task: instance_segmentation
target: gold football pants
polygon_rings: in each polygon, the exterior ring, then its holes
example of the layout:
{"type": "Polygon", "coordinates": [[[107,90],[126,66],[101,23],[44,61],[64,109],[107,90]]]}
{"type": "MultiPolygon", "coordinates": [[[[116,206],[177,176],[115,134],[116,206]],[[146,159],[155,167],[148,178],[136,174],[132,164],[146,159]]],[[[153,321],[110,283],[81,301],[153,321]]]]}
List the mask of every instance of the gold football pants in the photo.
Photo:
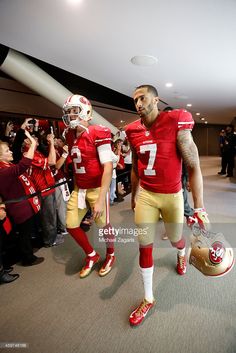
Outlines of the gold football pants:
{"type": "Polygon", "coordinates": [[[161,214],[162,218],[164,222],[166,232],[168,237],[171,242],[178,242],[182,237],[183,225],[184,211],[183,194],[181,189],[178,193],[169,194],[155,193],[141,188],[137,200],[135,210],[135,223],[138,228],[138,239],[141,245],[147,245],[153,243],[156,235],[156,225],[159,220],[161,214]]]}
{"type": "MultiPolygon", "coordinates": [[[[67,229],[68,228],[76,228],[80,225],[82,220],[86,214],[90,207],[92,210],[94,206],[99,195],[100,188],[87,189],[85,198],[87,207],[82,209],[78,208],[78,188],[75,188],[71,195],[67,205],[66,222],[67,229]]],[[[95,223],[100,227],[104,227],[108,222],[109,224],[109,209],[108,196],[104,202],[104,212],[103,212],[101,217],[97,218],[96,217],[95,223]]]]}

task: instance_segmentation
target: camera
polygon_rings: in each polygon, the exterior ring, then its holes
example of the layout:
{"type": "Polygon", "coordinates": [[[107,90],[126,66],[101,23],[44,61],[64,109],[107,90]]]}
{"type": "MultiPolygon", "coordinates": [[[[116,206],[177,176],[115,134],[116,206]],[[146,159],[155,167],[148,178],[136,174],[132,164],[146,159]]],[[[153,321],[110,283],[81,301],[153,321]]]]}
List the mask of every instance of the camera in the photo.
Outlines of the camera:
{"type": "Polygon", "coordinates": [[[36,119],[32,119],[28,121],[28,125],[29,124],[35,125],[36,123],[36,119]]]}

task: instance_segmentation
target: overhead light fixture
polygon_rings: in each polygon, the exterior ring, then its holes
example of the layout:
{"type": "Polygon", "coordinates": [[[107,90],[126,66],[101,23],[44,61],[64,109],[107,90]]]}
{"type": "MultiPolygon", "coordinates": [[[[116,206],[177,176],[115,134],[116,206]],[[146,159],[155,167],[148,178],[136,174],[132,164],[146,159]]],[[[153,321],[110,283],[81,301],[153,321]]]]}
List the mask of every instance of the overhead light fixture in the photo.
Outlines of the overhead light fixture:
{"type": "Polygon", "coordinates": [[[206,119],[203,117],[201,117],[200,120],[203,121],[206,119]]]}
{"type": "Polygon", "coordinates": [[[208,122],[206,121],[203,123],[208,124],[208,122]]]}
{"type": "Polygon", "coordinates": [[[158,60],[156,57],[149,55],[139,55],[131,58],[131,60],[132,64],[140,66],[150,66],[156,64],[158,60]]]}
{"type": "Polygon", "coordinates": [[[173,83],[169,82],[165,84],[166,88],[167,86],[168,88],[173,86],[173,83]]]}
{"type": "Polygon", "coordinates": [[[67,0],[68,3],[73,4],[78,4],[82,2],[84,0],[67,0]]]}
{"type": "Polygon", "coordinates": [[[189,107],[192,107],[192,104],[189,103],[185,106],[189,107]]]}
{"type": "Polygon", "coordinates": [[[198,112],[195,114],[198,116],[200,116],[200,113],[198,112]]]}

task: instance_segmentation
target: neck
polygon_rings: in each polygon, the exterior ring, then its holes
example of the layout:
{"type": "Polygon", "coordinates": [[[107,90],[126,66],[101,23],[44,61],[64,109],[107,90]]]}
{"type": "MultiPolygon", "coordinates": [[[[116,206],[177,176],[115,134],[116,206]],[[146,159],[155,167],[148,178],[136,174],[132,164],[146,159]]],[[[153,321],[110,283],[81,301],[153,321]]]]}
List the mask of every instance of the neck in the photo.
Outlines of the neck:
{"type": "Polygon", "coordinates": [[[12,163],[7,161],[1,160],[0,159],[0,164],[5,165],[6,165],[6,166],[11,164],[12,163]]]}
{"type": "Polygon", "coordinates": [[[142,118],[141,118],[144,125],[148,128],[150,128],[154,122],[155,122],[159,115],[159,111],[158,110],[154,112],[153,112],[150,114],[142,118]]]}

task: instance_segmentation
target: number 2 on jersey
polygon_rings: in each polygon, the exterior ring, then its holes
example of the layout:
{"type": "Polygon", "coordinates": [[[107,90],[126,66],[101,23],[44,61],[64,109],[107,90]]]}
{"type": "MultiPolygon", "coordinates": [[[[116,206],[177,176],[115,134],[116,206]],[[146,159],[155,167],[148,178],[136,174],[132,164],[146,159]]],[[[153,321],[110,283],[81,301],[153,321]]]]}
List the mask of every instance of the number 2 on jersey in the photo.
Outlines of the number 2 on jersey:
{"type": "Polygon", "coordinates": [[[140,148],[140,153],[145,154],[143,153],[149,152],[149,157],[147,167],[144,171],[144,175],[150,176],[155,175],[156,175],[156,171],[153,168],[155,161],[157,150],[157,145],[155,144],[149,144],[145,145],[141,145],[140,148]]]}
{"type": "Polygon", "coordinates": [[[73,146],[71,150],[71,154],[73,159],[75,173],[82,174],[86,173],[85,168],[86,167],[80,166],[82,167],[78,168],[78,164],[81,164],[82,161],[80,149],[76,146],[73,146]],[[76,155],[76,157],[73,156],[76,155]]]}

